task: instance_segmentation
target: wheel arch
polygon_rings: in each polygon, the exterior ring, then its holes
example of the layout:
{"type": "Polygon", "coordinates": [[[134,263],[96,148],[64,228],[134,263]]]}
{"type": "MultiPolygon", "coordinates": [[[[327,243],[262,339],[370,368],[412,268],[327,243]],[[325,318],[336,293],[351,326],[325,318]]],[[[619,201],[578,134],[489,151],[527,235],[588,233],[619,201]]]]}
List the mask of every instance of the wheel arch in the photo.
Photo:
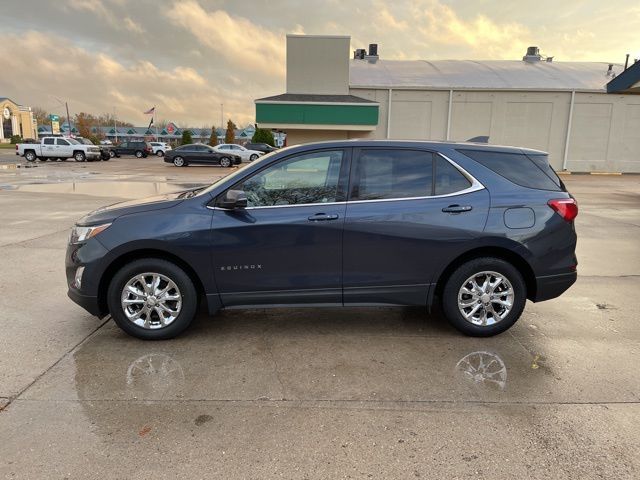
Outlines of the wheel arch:
{"type": "Polygon", "coordinates": [[[108,312],[107,297],[108,286],[113,278],[117,271],[130,262],[141,259],[158,259],[168,261],[175,264],[186,272],[193,283],[198,293],[199,299],[202,299],[206,294],[203,282],[194,269],[185,261],[175,254],[159,249],[145,248],[147,249],[139,249],[126,252],[117,257],[108,265],[100,279],[98,290],[98,304],[101,312],[108,312]]]}
{"type": "Polygon", "coordinates": [[[441,297],[445,284],[454,271],[461,265],[476,258],[487,257],[492,257],[501,259],[508,262],[518,269],[522,275],[526,286],[528,299],[535,298],[536,292],[536,278],[533,269],[527,260],[520,254],[506,247],[494,246],[482,246],[468,251],[460,255],[450,262],[442,271],[438,277],[435,288],[433,289],[428,302],[430,307],[433,303],[434,297],[441,297]]]}

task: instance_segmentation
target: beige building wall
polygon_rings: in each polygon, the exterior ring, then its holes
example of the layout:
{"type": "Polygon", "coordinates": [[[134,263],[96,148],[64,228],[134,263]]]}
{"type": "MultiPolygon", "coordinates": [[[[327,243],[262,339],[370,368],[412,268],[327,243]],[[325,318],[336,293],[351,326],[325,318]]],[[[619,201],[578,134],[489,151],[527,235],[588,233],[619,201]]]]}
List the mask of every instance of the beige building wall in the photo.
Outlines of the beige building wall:
{"type": "MultiPolygon", "coordinates": [[[[568,145],[566,168],[571,171],[640,172],[640,96],[579,92],[575,94],[571,132],[567,145],[567,131],[572,92],[462,91],[453,91],[448,140],[464,141],[477,136],[488,135],[492,144],[521,146],[549,152],[551,166],[562,171],[566,149],[568,145]]],[[[378,129],[368,134],[350,134],[350,138],[447,140],[447,119],[449,107],[449,91],[385,89],[352,89],[349,93],[381,103],[378,129]]]]}
{"type": "MultiPolygon", "coordinates": [[[[287,129],[287,134],[286,141],[288,146],[297,145],[306,143],[335,140],[345,140],[353,137],[349,136],[350,131],[338,130],[319,130],[297,129],[287,129]]],[[[366,132],[356,132],[359,133],[366,134],[366,132]]]]}
{"type": "Polygon", "coordinates": [[[290,94],[334,94],[345,95],[349,93],[349,75],[350,37],[343,36],[287,35],[287,54],[286,65],[287,69],[286,86],[286,92],[290,94]]]}
{"type": "Polygon", "coordinates": [[[29,107],[20,106],[8,99],[2,99],[0,102],[0,142],[3,143],[9,142],[11,135],[20,135],[24,138],[37,138],[37,127],[34,122],[33,115],[29,107]],[[10,113],[10,119],[5,119],[3,114],[6,107],[10,113]],[[4,125],[11,126],[6,137],[4,133],[5,130],[4,125]]]}

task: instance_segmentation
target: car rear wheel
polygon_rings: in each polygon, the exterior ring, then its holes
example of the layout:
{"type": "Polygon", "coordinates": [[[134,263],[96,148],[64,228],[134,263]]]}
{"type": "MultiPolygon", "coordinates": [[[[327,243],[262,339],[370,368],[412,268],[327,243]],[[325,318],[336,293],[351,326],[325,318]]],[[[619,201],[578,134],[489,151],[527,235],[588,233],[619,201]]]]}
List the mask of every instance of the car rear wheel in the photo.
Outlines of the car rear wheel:
{"type": "Polygon", "coordinates": [[[180,156],[176,156],[173,160],[173,164],[178,167],[182,167],[187,166],[187,164],[184,159],[184,158],[180,156]]]}
{"type": "Polygon", "coordinates": [[[485,337],[502,333],[512,326],[520,317],[526,302],[526,285],[520,272],[511,264],[499,258],[483,257],[466,262],[454,271],[445,284],[442,295],[442,305],[445,316],[456,329],[470,336],[485,337]]]}
{"type": "Polygon", "coordinates": [[[74,160],[77,162],[82,162],[86,161],[86,156],[84,153],[84,152],[79,151],[74,154],[74,160]]]}
{"type": "Polygon", "coordinates": [[[252,161],[256,160],[259,156],[258,154],[252,154],[250,157],[250,161],[252,161]]]}
{"type": "Polygon", "coordinates": [[[230,167],[231,165],[231,159],[227,157],[222,157],[220,160],[220,166],[226,168],[230,167]]]}
{"type": "Polygon", "coordinates": [[[143,158],[144,155],[143,152],[138,150],[138,151],[135,152],[135,156],[138,158],[143,158]]]}
{"type": "Polygon", "coordinates": [[[162,150],[158,150],[156,153],[156,154],[158,157],[162,157],[164,156],[164,152],[162,150]]]}
{"type": "Polygon", "coordinates": [[[110,149],[109,154],[110,158],[112,158],[116,157],[116,155],[115,151],[111,150],[110,149]]]}
{"type": "Polygon", "coordinates": [[[144,340],[157,340],[173,338],[178,335],[190,325],[197,311],[198,300],[196,288],[189,276],[177,265],[162,259],[148,258],[131,262],[117,272],[109,285],[107,301],[110,313],[117,325],[128,334],[144,340]]]}
{"type": "Polygon", "coordinates": [[[30,162],[34,162],[37,158],[35,152],[31,151],[27,151],[24,156],[27,161],[30,162]]]}

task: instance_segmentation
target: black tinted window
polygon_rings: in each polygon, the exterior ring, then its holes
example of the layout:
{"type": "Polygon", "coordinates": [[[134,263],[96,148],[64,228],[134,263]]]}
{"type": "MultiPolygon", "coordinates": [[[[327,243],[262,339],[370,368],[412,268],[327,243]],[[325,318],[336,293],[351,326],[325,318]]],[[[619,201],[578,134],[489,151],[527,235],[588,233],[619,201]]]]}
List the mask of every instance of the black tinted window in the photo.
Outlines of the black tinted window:
{"type": "Polygon", "coordinates": [[[355,181],[352,192],[352,200],[367,200],[432,196],[433,162],[432,153],[412,150],[366,149],[361,151],[360,155],[355,164],[355,181]]]}
{"type": "Polygon", "coordinates": [[[435,189],[435,195],[444,195],[457,192],[468,188],[471,186],[471,182],[456,168],[449,162],[437,155],[436,166],[435,189]]]}
{"type": "Polygon", "coordinates": [[[561,182],[559,177],[550,165],[548,161],[548,156],[543,154],[539,155],[526,155],[542,170],[553,180],[556,185],[561,186],[561,182]]]}
{"type": "Polygon", "coordinates": [[[44,144],[47,145],[53,145],[55,139],[53,138],[45,138],[44,140],[44,144]]]}
{"type": "Polygon", "coordinates": [[[247,196],[248,206],[270,206],[337,202],[339,177],[343,154],[343,150],[315,152],[291,158],[270,166],[251,177],[238,186],[233,188],[244,190],[247,196]]]}
{"type": "Polygon", "coordinates": [[[514,183],[525,187],[548,190],[559,190],[559,185],[555,182],[531,160],[523,154],[487,151],[458,150],[462,153],[514,183]]]}

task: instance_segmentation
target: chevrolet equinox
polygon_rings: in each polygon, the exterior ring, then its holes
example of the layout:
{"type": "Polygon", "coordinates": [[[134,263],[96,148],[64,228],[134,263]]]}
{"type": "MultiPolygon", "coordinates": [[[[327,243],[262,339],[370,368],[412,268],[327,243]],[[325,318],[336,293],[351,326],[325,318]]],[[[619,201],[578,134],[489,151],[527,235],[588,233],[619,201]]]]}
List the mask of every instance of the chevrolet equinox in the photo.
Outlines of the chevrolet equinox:
{"type": "Polygon", "coordinates": [[[206,187],[103,207],[85,216],[73,227],[66,256],[66,274],[70,298],[96,316],[110,315],[126,333],[144,339],[173,338],[190,325],[202,300],[211,315],[221,309],[296,306],[419,306],[430,308],[438,301],[445,317],[457,330],[472,336],[491,336],[505,331],[519,319],[527,299],[536,302],[558,297],[576,281],[576,202],[549,164],[546,153],[529,149],[466,143],[352,140],[301,145],[277,150],[206,187]]]}

